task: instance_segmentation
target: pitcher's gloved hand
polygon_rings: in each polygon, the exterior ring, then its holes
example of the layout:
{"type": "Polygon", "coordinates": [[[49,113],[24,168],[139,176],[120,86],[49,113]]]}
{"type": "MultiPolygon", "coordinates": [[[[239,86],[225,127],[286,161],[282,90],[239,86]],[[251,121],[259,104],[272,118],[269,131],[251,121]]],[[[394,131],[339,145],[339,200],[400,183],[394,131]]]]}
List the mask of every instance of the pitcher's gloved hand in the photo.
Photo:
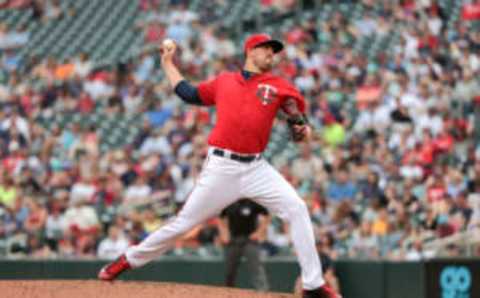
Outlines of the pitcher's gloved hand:
{"type": "Polygon", "coordinates": [[[288,127],[289,125],[290,134],[294,142],[300,142],[305,140],[308,136],[310,132],[310,128],[304,116],[300,115],[296,116],[292,116],[287,119],[288,127]]]}

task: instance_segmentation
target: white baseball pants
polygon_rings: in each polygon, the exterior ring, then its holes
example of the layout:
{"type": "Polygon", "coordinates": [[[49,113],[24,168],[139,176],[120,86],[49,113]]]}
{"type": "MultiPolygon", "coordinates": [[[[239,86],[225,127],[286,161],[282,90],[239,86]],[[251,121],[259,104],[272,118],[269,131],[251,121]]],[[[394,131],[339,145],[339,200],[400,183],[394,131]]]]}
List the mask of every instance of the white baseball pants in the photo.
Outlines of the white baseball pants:
{"type": "Polygon", "coordinates": [[[172,246],[176,238],[187,232],[197,225],[208,219],[217,215],[226,207],[241,198],[249,198],[266,207],[270,213],[278,216],[289,224],[292,241],[301,267],[303,287],[308,290],[322,286],[324,282],[319,257],[316,250],[313,229],[306,205],[293,188],[269,163],[262,159],[258,159],[249,163],[238,162],[225,157],[213,155],[210,150],[196,184],[191,194],[179,214],[136,246],[129,247],[125,256],[132,267],[139,267],[160,256],[172,246]]]}

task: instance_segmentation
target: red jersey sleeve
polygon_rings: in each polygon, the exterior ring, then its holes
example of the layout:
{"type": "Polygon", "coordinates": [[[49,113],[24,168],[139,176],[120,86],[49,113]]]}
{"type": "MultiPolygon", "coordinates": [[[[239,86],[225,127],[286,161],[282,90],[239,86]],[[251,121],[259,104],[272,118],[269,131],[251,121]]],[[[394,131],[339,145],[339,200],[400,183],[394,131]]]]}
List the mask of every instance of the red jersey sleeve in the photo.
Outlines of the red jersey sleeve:
{"type": "Polygon", "coordinates": [[[304,98],[300,92],[293,86],[289,83],[285,83],[282,85],[282,89],[281,94],[283,103],[282,104],[282,108],[284,111],[288,113],[288,112],[284,107],[284,106],[287,101],[287,100],[291,99],[295,100],[297,107],[298,111],[302,112],[300,113],[305,113],[306,109],[306,103],[304,98]]]}
{"type": "Polygon", "coordinates": [[[213,105],[217,102],[215,101],[217,85],[218,77],[213,77],[215,78],[205,81],[201,82],[197,87],[198,93],[200,98],[204,104],[208,106],[213,105]]]}

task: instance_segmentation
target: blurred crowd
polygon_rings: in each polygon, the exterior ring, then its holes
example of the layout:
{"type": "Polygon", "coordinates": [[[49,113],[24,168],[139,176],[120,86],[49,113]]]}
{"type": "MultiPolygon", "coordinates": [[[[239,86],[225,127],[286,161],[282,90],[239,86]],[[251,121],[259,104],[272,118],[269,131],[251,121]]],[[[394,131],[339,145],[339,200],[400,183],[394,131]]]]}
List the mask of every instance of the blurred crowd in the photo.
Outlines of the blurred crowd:
{"type": "MultiPolygon", "coordinates": [[[[295,187],[308,204],[314,224],[319,251],[335,259],[344,257],[379,259],[415,260],[436,256],[437,252],[423,249],[425,241],[446,237],[480,227],[480,151],[476,121],[480,121],[480,31],[472,29],[475,21],[459,19],[450,27],[446,25],[450,15],[435,1],[336,1],[349,5],[361,3],[365,12],[360,19],[348,18],[338,11],[318,26],[316,16],[295,21],[276,32],[286,43],[275,72],[293,81],[307,98],[311,123],[316,128],[315,141],[298,146],[295,157],[280,152],[270,160],[295,187]],[[399,34],[399,39],[390,52],[380,50],[374,57],[353,49],[354,41],[399,34]]],[[[10,28],[0,24],[0,255],[11,257],[58,258],[113,258],[157,229],[180,209],[193,187],[207,150],[206,138],[215,118],[214,110],[184,105],[163,80],[156,80],[160,71],[157,50],[146,50],[126,63],[99,68],[87,53],[64,60],[19,55],[32,36],[22,28],[10,28]],[[133,142],[119,148],[101,147],[106,136],[101,134],[97,126],[72,121],[64,126],[53,125],[47,129],[43,124],[61,113],[87,115],[98,110],[110,120],[124,114],[142,118],[133,142]]],[[[221,24],[208,21],[211,10],[190,11],[187,1],[138,0],[139,20],[131,30],[140,30],[146,45],[156,43],[166,37],[174,38],[180,45],[179,66],[193,83],[206,79],[223,70],[237,70],[241,63],[241,41],[233,39],[221,24]]],[[[212,218],[175,242],[169,254],[215,256],[221,251],[216,218],[212,218]]],[[[277,219],[272,221],[264,246],[266,255],[293,255],[287,227],[277,219]]],[[[260,1],[269,14],[283,14],[295,5],[295,1],[260,1]]],[[[446,251],[453,255],[464,254],[463,248],[453,245],[446,251]]],[[[211,0],[211,5],[226,6],[229,1],[211,0]]],[[[284,120],[278,119],[275,128],[285,127],[284,120]]],[[[480,256],[480,248],[472,253],[480,256]]]]}

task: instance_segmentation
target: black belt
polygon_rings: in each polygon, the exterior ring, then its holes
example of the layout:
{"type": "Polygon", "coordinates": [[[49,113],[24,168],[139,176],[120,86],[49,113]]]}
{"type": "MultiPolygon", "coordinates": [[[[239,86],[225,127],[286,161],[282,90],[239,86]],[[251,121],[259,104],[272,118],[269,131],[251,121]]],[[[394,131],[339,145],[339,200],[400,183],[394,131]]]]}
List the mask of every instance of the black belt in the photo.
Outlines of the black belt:
{"type": "Polygon", "coordinates": [[[261,155],[239,155],[234,153],[226,154],[227,153],[223,150],[215,148],[212,153],[215,155],[229,158],[233,160],[245,163],[249,163],[261,157],[259,156],[261,155]]]}

